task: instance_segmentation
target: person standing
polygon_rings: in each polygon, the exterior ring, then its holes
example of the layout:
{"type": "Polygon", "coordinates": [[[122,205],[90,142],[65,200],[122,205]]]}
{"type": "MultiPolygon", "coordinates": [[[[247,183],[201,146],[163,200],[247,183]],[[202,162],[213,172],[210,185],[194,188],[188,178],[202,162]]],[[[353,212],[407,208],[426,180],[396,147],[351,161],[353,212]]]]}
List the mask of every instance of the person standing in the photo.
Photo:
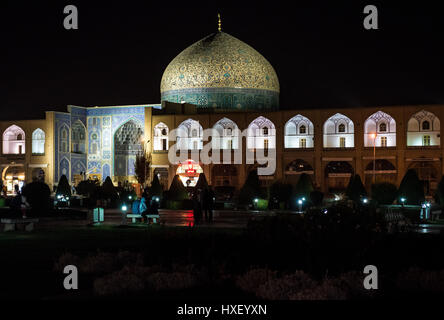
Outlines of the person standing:
{"type": "Polygon", "coordinates": [[[208,190],[208,222],[211,223],[213,222],[213,213],[215,196],[214,192],[212,189],[212,187],[209,187],[208,190]]]}
{"type": "Polygon", "coordinates": [[[200,198],[199,190],[196,190],[193,194],[193,199],[192,197],[193,203],[193,212],[194,224],[197,225],[201,223],[202,210],[200,198]]]}

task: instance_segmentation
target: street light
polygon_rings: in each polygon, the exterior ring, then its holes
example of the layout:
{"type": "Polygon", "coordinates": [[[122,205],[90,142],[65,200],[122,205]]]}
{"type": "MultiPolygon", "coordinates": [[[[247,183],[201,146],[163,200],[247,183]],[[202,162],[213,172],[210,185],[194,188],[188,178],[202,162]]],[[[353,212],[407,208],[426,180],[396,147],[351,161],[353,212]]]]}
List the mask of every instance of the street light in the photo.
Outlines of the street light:
{"type": "Polygon", "coordinates": [[[406,198],[405,197],[401,197],[400,200],[403,207],[404,205],[404,204],[406,200],[406,198]]]}
{"type": "Polygon", "coordinates": [[[127,220],[126,213],[128,209],[127,205],[125,204],[123,204],[121,208],[122,214],[122,220],[121,224],[123,225],[126,225],[127,224],[127,220]]]}
{"type": "Polygon", "coordinates": [[[376,157],[376,143],[377,133],[375,132],[376,133],[371,133],[371,135],[370,135],[373,139],[373,184],[375,184],[375,173],[376,167],[375,163],[376,157]]]}
{"type": "Polygon", "coordinates": [[[257,209],[257,207],[259,199],[258,198],[254,198],[253,203],[254,201],[254,208],[257,209]]]}

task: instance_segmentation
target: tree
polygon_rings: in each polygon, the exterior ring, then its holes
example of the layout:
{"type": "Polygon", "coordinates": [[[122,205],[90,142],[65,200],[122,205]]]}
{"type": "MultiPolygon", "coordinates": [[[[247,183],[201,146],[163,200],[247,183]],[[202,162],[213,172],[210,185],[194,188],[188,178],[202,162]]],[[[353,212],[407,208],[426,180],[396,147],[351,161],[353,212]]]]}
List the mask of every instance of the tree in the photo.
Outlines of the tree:
{"type": "Polygon", "coordinates": [[[409,169],[406,173],[402,180],[397,193],[397,199],[400,204],[400,198],[405,198],[405,204],[414,205],[419,205],[425,200],[423,185],[419,179],[417,175],[415,170],[409,169]]]}
{"type": "Polygon", "coordinates": [[[253,169],[248,175],[246,180],[239,193],[239,204],[251,204],[254,198],[264,199],[266,196],[265,192],[262,190],[257,172],[257,169],[253,169]]]}
{"type": "Polygon", "coordinates": [[[435,201],[440,204],[440,205],[444,207],[444,177],[443,175],[439,183],[438,184],[437,189],[435,195],[435,201]]]}
{"type": "Polygon", "coordinates": [[[205,174],[203,172],[199,174],[199,176],[198,181],[195,187],[198,189],[204,190],[208,189],[208,183],[205,174]]]}
{"type": "Polygon", "coordinates": [[[118,198],[117,190],[116,189],[110,177],[108,175],[102,186],[102,190],[103,196],[104,198],[114,200],[118,198]]]}
{"type": "Polygon", "coordinates": [[[150,161],[146,155],[147,154],[143,151],[136,155],[136,158],[134,166],[135,170],[136,179],[141,185],[145,184],[145,183],[148,178],[148,173],[150,165],[150,161]]]}
{"type": "Polygon", "coordinates": [[[312,203],[314,206],[318,206],[322,205],[324,195],[321,191],[315,190],[310,193],[310,199],[312,203]]]}
{"type": "Polygon", "coordinates": [[[277,209],[281,208],[282,203],[284,206],[289,200],[291,196],[292,188],[291,184],[286,184],[281,182],[281,181],[277,181],[273,183],[269,189],[269,199],[270,197],[269,208],[272,209],[277,209]]]}
{"type": "Polygon", "coordinates": [[[275,199],[279,202],[286,202],[290,199],[292,190],[292,188],[291,184],[282,183],[281,181],[276,181],[271,185],[270,190],[270,197],[271,199],[275,199]]]}
{"type": "Polygon", "coordinates": [[[349,182],[349,184],[347,188],[346,195],[349,199],[355,202],[359,202],[360,201],[362,197],[367,195],[367,193],[360,177],[361,176],[357,174],[353,176],[352,176],[349,182]]]}
{"type": "Polygon", "coordinates": [[[77,194],[82,195],[86,197],[90,197],[92,195],[96,193],[96,188],[99,187],[98,181],[97,180],[93,180],[87,179],[89,180],[83,180],[76,186],[76,190],[77,194]]]}
{"type": "Polygon", "coordinates": [[[310,193],[314,190],[313,185],[313,184],[309,175],[305,173],[302,173],[299,178],[293,190],[293,197],[299,198],[303,197],[307,200],[309,199],[310,195],[310,193]]]}
{"type": "Polygon", "coordinates": [[[31,207],[32,215],[36,216],[48,210],[49,208],[51,191],[49,187],[45,182],[35,181],[25,185],[22,191],[24,196],[31,207]]]}
{"type": "Polygon", "coordinates": [[[150,186],[149,191],[150,196],[157,196],[161,197],[162,196],[163,190],[162,185],[161,185],[157,176],[158,175],[154,175],[153,179],[150,186]]]}
{"type": "Polygon", "coordinates": [[[372,200],[376,201],[378,204],[383,205],[389,205],[393,203],[396,198],[397,192],[397,186],[391,183],[378,183],[376,184],[372,184],[371,188],[371,192],[372,200]]]}
{"type": "Polygon", "coordinates": [[[189,198],[186,189],[183,184],[179,176],[180,175],[175,175],[169,189],[168,194],[168,200],[172,200],[177,201],[185,200],[189,198]]]}
{"type": "Polygon", "coordinates": [[[67,178],[66,175],[62,175],[57,186],[56,193],[56,195],[60,195],[67,196],[67,197],[71,196],[71,188],[70,186],[67,178]]]}

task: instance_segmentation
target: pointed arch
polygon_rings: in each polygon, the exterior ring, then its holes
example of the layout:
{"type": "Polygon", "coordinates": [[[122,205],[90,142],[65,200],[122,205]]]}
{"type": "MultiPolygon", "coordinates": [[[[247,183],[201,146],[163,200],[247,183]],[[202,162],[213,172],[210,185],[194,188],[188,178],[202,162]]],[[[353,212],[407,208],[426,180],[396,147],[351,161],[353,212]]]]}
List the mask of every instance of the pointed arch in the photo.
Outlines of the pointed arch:
{"type": "Polygon", "coordinates": [[[377,111],[368,117],[364,123],[364,147],[373,147],[374,145],[377,147],[396,147],[396,122],[394,118],[388,114],[382,111],[377,111]]]}
{"type": "Polygon", "coordinates": [[[154,143],[153,147],[154,151],[157,151],[168,150],[168,145],[169,139],[168,141],[169,130],[168,126],[164,123],[160,122],[154,126],[154,143]]]}
{"type": "Polygon", "coordinates": [[[352,120],[348,117],[340,113],[336,113],[325,121],[323,127],[323,144],[324,148],[350,148],[354,147],[354,124],[352,120]]]}
{"type": "Polygon", "coordinates": [[[10,125],[3,133],[3,154],[25,154],[25,134],[24,130],[20,127],[16,125],[10,125]]]}
{"type": "Polygon", "coordinates": [[[72,124],[71,129],[71,149],[73,153],[78,153],[82,154],[86,152],[86,128],[83,123],[83,122],[78,119],[72,124]]]}
{"type": "Polygon", "coordinates": [[[38,128],[33,131],[32,136],[32,154],[37,155],[43,155],[45,152],[45,133],[42,129],[38,128]]]}
{"type": "Polygon", "coordinates": [[[267,118],[262,116],[260,116],[255,119],[249,124],[248,131],[247,148],[254,149],[274,149],[275,147],[276,130],[273,122],[267,118]]]}
{"type": "Polygon", "coordinates": [[[304,116],[298,114],[293,117],[286,122],[284,129],[285,135],[284,140],[284,144],[285,148],[314,148],[314,126],[311,120],[304,116]]]}
{"type": "MultiPolygon", "coordinates": [[[[239,130],[237,124],[229,118],[223,117],[214,124],[213,128],[217,133],[216,139],[212,140],[212,145],[213,149],[238,149],[238,144],[239,130]]],[[[216,136],[216,133],[213,135],[216,136]]]]}
{"type": "Polygon", "coordinates": [[[440,146],[440,121],[438,117],[434,114],[426,110],[422,110],[412,115],[408,122],[407,139],[407,146],[440,146]]]}
{"type": "Polygon", "coordinates": [[[194,150],[203,148],[203,129],[199,122],[196,120],[190,118],[183,121],[177,128],[176,133],[176,137],[177,145],[179,150],[194,150]]]}

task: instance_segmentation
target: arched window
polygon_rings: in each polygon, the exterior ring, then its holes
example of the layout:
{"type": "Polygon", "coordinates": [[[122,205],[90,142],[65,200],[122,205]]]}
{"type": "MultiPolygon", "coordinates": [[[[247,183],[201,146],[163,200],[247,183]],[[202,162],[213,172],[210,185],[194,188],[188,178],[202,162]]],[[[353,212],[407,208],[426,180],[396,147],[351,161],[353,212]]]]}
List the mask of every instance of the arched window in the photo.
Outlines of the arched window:
{"type": "Polygon", "coordinates": [[[169,130],[167,126],[167,125],[162,122],[159,122],[154,128],[154,146],[153,146],[155,151],[164,151],[168,150],[168,138],[169,130]]]}
{"type": "Polygon", "coordinates": [[[177,129],[176,142],[177,140],[177,146],[179,150],[184,150],[203,149],[203,129],[199,122],[195,120],[191,119],[187,119],[180,124],[177,129]]]}
{"type": "Polygon", "coordinates": [[[336,113],[325,121],[323,127],[323,142],[324,148],[349,148],[354,147],[354,124],[352,120],[346,116],[340,113],[336,113]]]}
{"type": "Polygon", "coordinates": [[[3,134],[3,154],[25,154],[25,134],[22,128],[16,125],[12,125],[5,130],[3,134]]]}
{"type": "Polygon", "coordinates": [[[284,128],[285,133],[284,144],[285,148],[313,148],[314,144],[314,127],[312,122],[307,118],[299,114],[288,120],[284,128]]]}
{"type": "Polygon", "coordinates": [[[252,121],[248,127],[248,131],[247,148],[254,149],[275,149],[275,137],[276,133],[275,126],[270,120],[262,116],[260,116],[252,121]]]}
{"type": "Polygon", "coordinates": [[[388,114],[381,111],[377,111],[368,117],[364,123],[364,147],[392,147],[396,146],[396,122],[394,118],[388,114]]]}
{"type": "Polygon", "coordinates": [[[408,122],[407,139],[407,146],[425,147],[434,146],[440,146],[440,122],[439,118],[432,113],[428,111],[422,110],[411,116],[408,122]],[[426,135],[425,135],[421,132],[426,132],[426,135]]]}
{"type": "Polygon", "coordinates": [[[83,124],[80,120],[77,120],[77,121],[73,123],[71,130],[71,149],[73,153],[81,153],[81,154],[85,153],[86,130],[83,124]]]}
{"type": "Polygon", "coordinates": [[[300,132],[298,133],[302,134],[305,134],[306,133],[306,129],[305,125],[301,125],[303,126],[300,126],[300,132]]]}
{"type": "Polygon", "coordinates": [[[66,125],[64,125],[60,130],[60,137],[59,148],[59,152],[65,153],[69,152],[69,138],[68,129],[66,125]]]}
{"type": "Polygon", "coordinates": [[[239,130],[237,124],[230,119],[224,117],[215,123],[212,129],[216,131],[212,138],[212,149],[238,149],[238,144],[239,130]]]}
{"type": "Polygon", "coordinates": [[[41,155],[45,153],[45,134],[43,130],[39,128],[35,130],[34,130],[32,134],[32,154],[39,155],[41,155]]]}

